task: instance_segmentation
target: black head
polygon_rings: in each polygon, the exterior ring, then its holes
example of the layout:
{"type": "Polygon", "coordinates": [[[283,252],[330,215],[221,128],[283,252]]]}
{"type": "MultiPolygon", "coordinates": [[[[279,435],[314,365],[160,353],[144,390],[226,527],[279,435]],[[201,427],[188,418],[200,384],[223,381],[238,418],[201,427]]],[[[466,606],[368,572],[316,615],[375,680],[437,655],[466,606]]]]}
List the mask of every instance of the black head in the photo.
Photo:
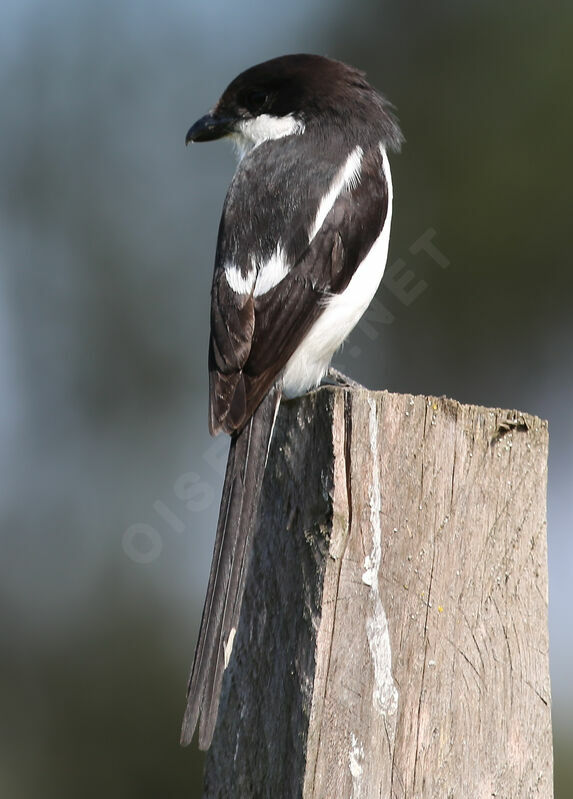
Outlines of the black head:
{"type": "Polygon", "coordinates": [[[279,57],[254,66],[238,75],[229,85],[211,112],[197,122],[188,132],[186,141],[206,141],[229,135],[245,139],[252,146],[268,138],[277,138],[328,124],[347,130],[359,128],[371,130],[373,138],[384,141],[389,148],[398,149],[402,140],[401,134],[390,104],[372,88],[361,71],[338,61],[315,55],[298,54],[279,57]]]}

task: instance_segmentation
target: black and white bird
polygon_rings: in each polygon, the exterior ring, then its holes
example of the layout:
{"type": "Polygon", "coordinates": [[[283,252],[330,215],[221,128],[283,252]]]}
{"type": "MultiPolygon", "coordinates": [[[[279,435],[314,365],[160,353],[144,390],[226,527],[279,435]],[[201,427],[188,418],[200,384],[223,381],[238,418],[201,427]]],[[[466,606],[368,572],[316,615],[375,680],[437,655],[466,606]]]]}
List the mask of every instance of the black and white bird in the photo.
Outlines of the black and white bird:
{"type": "Polygon", "coordinates": [[[340,62],[315,55],[300,54],[280,57],[250,68],[234,79],[211,111],[195,123],[187,133],[186,143],[230,137],[237,147],[239,163],[226,196],[218,236],[211,300],[209,427],[212,434],[222,431],[232,435],[208,589],[188,690],[188,701],[182,728],[182,743],[189,744],[199,719],[199,747],[209,748],[216,723],[223,673],[230,658],[239,617],[247,561],[272,431],[281,396],[292,398],[316,387],[327,373],[332,356],[366,310],[381,281],[387,257],[392,209],[392,184],[387,152],[399,150],[403,138],[389,103],[367,83],[364,73],[340,62]]]}

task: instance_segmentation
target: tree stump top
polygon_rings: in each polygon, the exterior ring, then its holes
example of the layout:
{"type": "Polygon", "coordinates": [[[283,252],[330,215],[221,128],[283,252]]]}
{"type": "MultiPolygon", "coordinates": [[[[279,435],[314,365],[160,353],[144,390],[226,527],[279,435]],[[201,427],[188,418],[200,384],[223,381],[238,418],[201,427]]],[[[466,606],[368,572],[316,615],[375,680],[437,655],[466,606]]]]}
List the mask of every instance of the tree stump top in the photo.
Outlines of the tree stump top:
{"type": "Polygon", "coordinates": [[[552,762],[547,617],[547,573],[545,503],[548,423],[526,413],[464,405],[450,399],[326,388],[281,406],[264,480],[260,512],[239,629],[225,682],[218,723],[207,766],[206,796],[260,797],[455,797],[552,797],[552,762]]]}

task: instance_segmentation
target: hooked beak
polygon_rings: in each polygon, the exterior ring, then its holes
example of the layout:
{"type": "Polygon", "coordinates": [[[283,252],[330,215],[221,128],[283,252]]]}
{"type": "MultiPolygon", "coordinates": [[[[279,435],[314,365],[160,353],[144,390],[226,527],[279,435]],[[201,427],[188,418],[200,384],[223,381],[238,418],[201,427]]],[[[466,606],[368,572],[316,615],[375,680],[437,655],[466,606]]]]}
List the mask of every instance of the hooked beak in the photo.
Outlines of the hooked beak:
{"type": "Polygon", "coordinates": [[[233,126],[234,120],[227,118],[218,116],[212,113],[208,113],[197,121],[193,125],[186,134],[185,141],[186,146],[190,142],[199,142],[215,140],[228,135],[233,132],[234,128],[233,126]]]}

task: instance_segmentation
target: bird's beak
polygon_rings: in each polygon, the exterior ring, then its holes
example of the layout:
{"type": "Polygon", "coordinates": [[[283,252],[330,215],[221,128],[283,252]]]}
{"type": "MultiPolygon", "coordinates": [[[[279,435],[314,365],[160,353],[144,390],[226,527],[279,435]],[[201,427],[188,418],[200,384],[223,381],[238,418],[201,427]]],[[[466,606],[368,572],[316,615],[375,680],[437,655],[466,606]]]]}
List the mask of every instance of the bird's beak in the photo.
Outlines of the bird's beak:
{"type": "Polygon", "coordinates": [[[218,116],[211,112],[199,119],[189,130],[186,135],[185,140],[186,145],[190,142],[200,142],[218,139],[227,135],[233,132],[233,120],[225,117],[218,116]]]}

